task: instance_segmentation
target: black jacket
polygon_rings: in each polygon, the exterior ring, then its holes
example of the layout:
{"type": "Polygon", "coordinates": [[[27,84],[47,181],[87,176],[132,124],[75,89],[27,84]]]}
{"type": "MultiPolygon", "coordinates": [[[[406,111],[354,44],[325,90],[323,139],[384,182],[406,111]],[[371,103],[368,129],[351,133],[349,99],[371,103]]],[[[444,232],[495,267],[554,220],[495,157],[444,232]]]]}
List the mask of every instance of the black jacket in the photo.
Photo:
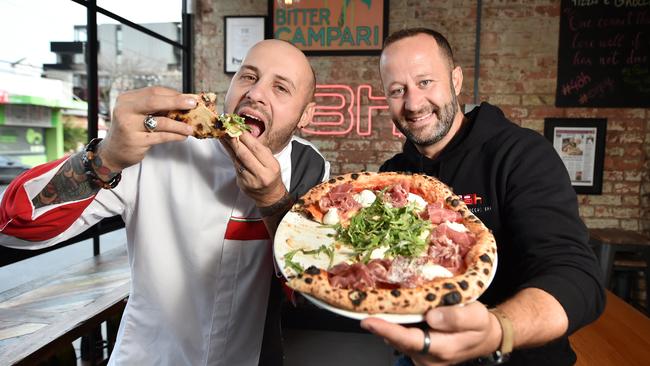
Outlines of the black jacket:
{"type": "MultiPolygon", "coordinates": [[[[588,231],[579,217],[577,199],[565,167],[550,143],[534,131],[520,127],[507,120],[500,109],[485,102],[466,115],[469,120],[436,159],[429,159],[420,154],[412,143],[406,142],[402,153],[396,155],[381,166],[380,171],[402,171],[422,173],[437,177],[451,187],[457,195],[461,195],[471,211],[493,231],[498,245],[498,265],[496,275],[491,285],[479,300],[490,307],[504,301],[521,289],[531,287],[539,288],[553,295],[560,303],[568,315],[569,327],[567,335],[596,319],[604,310],[605,296],[596,259],[588,244],[588,231]]],[[[542,347],[513,352],[509,365],[567,365],[575,363],[576,358],[566,336],[542,347]]]]}

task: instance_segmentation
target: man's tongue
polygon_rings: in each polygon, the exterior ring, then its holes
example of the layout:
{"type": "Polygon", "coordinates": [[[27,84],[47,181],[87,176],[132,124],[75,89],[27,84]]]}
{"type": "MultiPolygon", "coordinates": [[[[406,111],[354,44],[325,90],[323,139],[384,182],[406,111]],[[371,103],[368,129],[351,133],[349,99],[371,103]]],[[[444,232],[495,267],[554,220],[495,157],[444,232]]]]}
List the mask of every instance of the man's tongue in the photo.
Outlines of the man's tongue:
{"type": "Polygon", "coordinates": [[[263,133],[265,128],[263,123],[260,121],[250,118],[245,118],[245,121],[247,125],[251,128],[251,132],[250,132],[253,136],[257,138],[258,137],[263,133]]]}

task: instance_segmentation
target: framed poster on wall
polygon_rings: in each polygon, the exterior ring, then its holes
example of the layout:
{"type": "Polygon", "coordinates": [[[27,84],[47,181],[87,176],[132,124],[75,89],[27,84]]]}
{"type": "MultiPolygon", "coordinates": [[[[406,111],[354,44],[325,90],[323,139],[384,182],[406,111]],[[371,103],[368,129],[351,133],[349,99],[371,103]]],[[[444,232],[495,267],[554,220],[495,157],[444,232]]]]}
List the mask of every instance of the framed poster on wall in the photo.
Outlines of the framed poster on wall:
{"type": "Polygon", "coordinates": [[[380,53],[384,38],[388,35],[388,16],[389,0],[302,0],[298,1],[274,0],[269,0],[269,14],[271,37],[288,41],[296,46],[308,55],[376,55],[380,53]]]}
{"type": "Polygon", "coordinates": [[[224,73],[235,73],[239,68],[247,52],[251,46],[265,38],[266,16],[224,16],[224,73]]]}
{"type": "Polygon", "coordinates": [[[545,118],[544,136],[550,140],[567,168],[573,186],[577,194],[601,194],[606,136],[606,119],[558,118],[545,118]]]}

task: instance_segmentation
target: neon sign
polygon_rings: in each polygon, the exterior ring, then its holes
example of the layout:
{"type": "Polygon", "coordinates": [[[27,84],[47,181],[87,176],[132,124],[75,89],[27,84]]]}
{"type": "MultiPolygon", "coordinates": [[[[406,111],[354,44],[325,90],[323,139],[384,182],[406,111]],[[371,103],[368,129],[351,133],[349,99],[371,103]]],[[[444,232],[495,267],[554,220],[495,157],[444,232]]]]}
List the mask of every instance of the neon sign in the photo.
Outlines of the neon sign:
{"type": "MultiPolygon", "coordinates": [[[[338,136],[351,134],[353,130],[359,136],[364,137],[372,134],[372,121],[375,111],[387,110],[386,97],[373,95],[371,85],[366,84],[358,85],[355,92],[349,85],[335,84],[318,84],[316,88],[315,98],[317,103],[311,124],[302,130],[305,134],[338,136]]],[[[392,125],[392,135],[398,137],[403,135],[392,125]]]]}

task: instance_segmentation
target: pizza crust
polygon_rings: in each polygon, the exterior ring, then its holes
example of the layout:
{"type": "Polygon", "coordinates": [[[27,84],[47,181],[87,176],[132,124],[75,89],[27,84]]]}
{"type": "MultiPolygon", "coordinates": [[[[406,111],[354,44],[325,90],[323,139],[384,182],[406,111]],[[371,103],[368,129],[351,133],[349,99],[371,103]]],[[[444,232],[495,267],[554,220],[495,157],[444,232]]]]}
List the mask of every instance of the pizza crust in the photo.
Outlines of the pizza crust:
{"type": "Polygon", "coordinates": [[[374,173],[364,172],[347,174],[334,178],[315,187],[300,199],[293,207],[293,211],[306,212],[314,218],[313,208],[317,207],[319,200],[336,185],[350,183],[358,190],[364,188],[387,186],[408,180],[411,185],[411,191],[416,191],[428,202],[445,201],[445,208],[459,212],[462,217],[462,224],[475,235],[476,241],[464,258],[466,268],[465,272],[450,278],[437,278],[419,287],[414,288],[384,289],[368,289],[364,291],[349,289],[335,288],[329,283],[327,270],[311,267],[301,274],[288,278],[288,286],[298,291],[309,294],[338,308],[371,314],[382,313],[407,314],[421,314],[434,307],[459,304],[474,301],[485,291],[491,279],[492,272],[496,270],[495,265],[497,252],[495,239],[489,230],[446,185],[433,177],[417,174],[387,173],[374,173]]]}
{"type": "Polygon", "coordinates": [[[225,135],[226,131],[220,127],[219,116],[216,109],[217,94],[213,93],[207,93],[203,92],[196,96],[197,102],[196,107],[190,110],[176,110],[168,112],[166,116],[171,119],[188,124],[193,127],[194,131],[193,136],[200,139],[209,138],[219,138],[225,135]]]}

